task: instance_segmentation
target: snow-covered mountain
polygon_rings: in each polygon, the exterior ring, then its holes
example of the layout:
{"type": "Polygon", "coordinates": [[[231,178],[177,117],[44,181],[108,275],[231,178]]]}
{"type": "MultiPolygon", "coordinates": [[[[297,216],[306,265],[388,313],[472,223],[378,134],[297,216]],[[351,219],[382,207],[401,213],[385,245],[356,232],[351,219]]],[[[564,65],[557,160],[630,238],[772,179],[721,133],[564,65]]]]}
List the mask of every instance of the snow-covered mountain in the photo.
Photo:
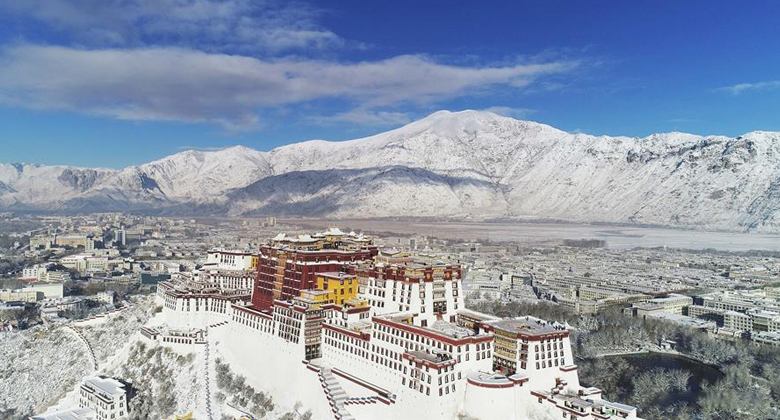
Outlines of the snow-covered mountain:
{"type": "Polygon", "coordinates": [[[65,199],[77,196],[89,190],[97,183],[111,175],[114,171],[106,169],[89,169],[65,166],[49,166],[33,164],[6,164],[0,163],[0,208],[27,209],[49,209],[59,201],[59,197],[65,199]]]}
{"type": "Polygon", "coordinates": [[[242,146],[236,146],[220,150],[206,152],[190,150],[175,154],[146,164],[128,167],[122,170],[88,169],[64,166],[48,166],[25,164],[0,164],[0,208],[72,211],[120,210],[160,210],[186,203],[206,203],[217,199],[230,189],[246,186],[259,179],[271,174],[271,167],[265,159],[266,153],[242,146]]]}
{"type": "Polygon", "coordinates": [[[212,152],[185,151],[157,161],[119,171],[34,165],[0,164],[0,207],[11,209],[34,209],[69,211],[112,210],[164,211],[170,213],[253,215],[267,214],[330,217],[414,217],[551,219],[590,222],[638,223],[729,230],[780,231],[780,132],[752,132],[736,138],[669,133],[640,138],[597,136],[569,133],[541,124],[477,111],[439,112],[403,127],[363,139],[339,142],[307,141],[263,152],[239,146],[212,152]]]}

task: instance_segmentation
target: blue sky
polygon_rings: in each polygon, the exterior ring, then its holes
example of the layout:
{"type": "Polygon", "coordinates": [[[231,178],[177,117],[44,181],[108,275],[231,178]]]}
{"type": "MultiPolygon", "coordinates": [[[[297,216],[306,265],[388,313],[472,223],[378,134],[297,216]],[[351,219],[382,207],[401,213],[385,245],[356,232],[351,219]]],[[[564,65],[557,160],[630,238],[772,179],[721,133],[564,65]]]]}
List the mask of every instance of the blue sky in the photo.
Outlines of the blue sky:
{"type": "Polygon", "coordinates": [[[263,150],[306,139],[350,139],[385,131],[441,109],[490,109],[506,115],[547,123],[565,130],[599,134],[639,136],[668,131],[736,135],[755,130],[780,130],[780,2],[660,1],[647,2],[605,1],[419,1],[369,2],[363,1],[281,2],[267,0],[0,0],[0,161],[118,167],[146,162],[188,148],[209,149],[241,144],[263,150]]]}

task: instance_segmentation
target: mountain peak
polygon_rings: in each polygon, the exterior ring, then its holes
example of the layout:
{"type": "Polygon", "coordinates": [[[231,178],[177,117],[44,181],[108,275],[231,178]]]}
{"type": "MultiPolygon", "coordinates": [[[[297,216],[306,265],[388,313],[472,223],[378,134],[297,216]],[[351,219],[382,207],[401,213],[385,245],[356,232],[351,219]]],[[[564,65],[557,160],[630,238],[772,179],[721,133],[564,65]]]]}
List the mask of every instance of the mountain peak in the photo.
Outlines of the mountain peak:
{"type": "Polygon", "coordinates": [[[445,137],[454,137],[464,133],[491,132],[514,132],[531,130],[536,131],[548,131],[552,133],[564,133],[550,126],[536,122],[516,119],[511,117],[503,116],[487,110],[476,110],[468,109],[459,111],[440,110],[389,133],[408,135],[425,131],[432,132],[445,137]]]}
{"type": "Polygon", "coordinates": [[[485,110],[480,110],[467,109],[459,111],[439,110],[415,122],[433,121],[452,120],[465,121],[478,119],[487,120],[502,120],[507,119],[514,120],[514,118],[503,116],[493,112],[485,110]]]}
{"type": "Polygon", "coordinates": [[[244,145],[237,145],[231,146],[221,149],[215,151],[220,152],[224,151],[231,152],[238,152],[243,153],[247,152],[252,153],[252,152],[256,152],[258,151],[254,149],[244,145]]]}

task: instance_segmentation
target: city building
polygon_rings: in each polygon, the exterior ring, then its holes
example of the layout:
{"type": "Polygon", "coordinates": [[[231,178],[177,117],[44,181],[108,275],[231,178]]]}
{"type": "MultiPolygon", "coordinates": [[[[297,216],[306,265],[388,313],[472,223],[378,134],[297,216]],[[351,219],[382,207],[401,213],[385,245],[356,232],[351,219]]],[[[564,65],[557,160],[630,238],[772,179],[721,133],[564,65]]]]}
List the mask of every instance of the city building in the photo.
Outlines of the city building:
{"type": "Polygon", "coordinates": [[[742,312],[728,310],[724,312],[724,328],[735,331],[752,331],[753,325],[752,318],[748,315],[742,312]]]}
{"type": "Polygon", "coordinates": [[[762,332],[756,333],[751,335],[751,339],[755,344],[773,347],[780,347],[780,331],[774,331],[772,332],[762,332]]]}
{"type": "Polygon", "coordinates": [[[46,299],[55,299],[64,297],[64,285],[62,282],[52,283],[44,283],[35,283],[25,286],[23,290],[32,292],[33,291],[42,293],[46,299]]]}
{"type": "Polygon", "coordinates": [[[21,289],[2,289],[0,292],[0,301],[7,302],[21,302],[36,303],[44,298],[44,294],[40,291],[21,289]]]}
{"type": "Polygon", "coordinates": [[[72,277],[70,273],[66,271],[47,271],[45,278],[38,279],[49,283],[61,283],[72,280],[72,277]]]}
{"type": "Polygon", "coordinates": [[[110,420],[126,418],[129,413],[127,397],[124,384],[112,378],[92,377],[87,377],[83,381],[79,389],[79,407],[83,409],[92,409],[95,413],[95,420],[110,420]]]}
{"type": "Polygon", "coordinates": [[[64,257],[60,260],[60,264],[67,268],[78,272],[82,274],[85,274],[89,272],[106,272],[109,268],[109,259],[106,257],[100,257],[84,253],[86,254],[78,254],[64,257]]]}
{"type": "Polygon", "coordinates": [[[54,245],[62,247],[69,247],[76,248],[81,247],[88,251],[95,248],[94,243],[94,238],[90,236],[86,235],[54,235],[54,245]]]}
{"type": "Polygon", "coordinates": [[[662,313],[679,315],[683,315],[688,307],[693,304],[693,298],[689,296],[674,294],[668,295],[670,296],[653,298],[643,302],[633,304],[632,307],[626,309],[626,312],[636,317],[645,318],[649,315],[662,313]]]}
{"type": "Polygon", "coordinates": [[[52,299],[47,299],[41,302],[42,311],[45,309],[49,310],[64,311],[75,311],[79,310],[84,307],[85,303],[85,299],[81,297],[71,296],[69,297],[58,298],[52,299]]]}
{"type": "Polygon", "coordinates": [[[21,279],[27,281],[56,282],[70,281],[71,277],[70,273],[65,271],[58,271],[52,270],[52,264],[39,264],[29,267],[23,269],[21,279]]]}
{"type": "Polygon", "coordinates": [[[29,267],[23,269],[21,280],[29,280],[33,281],[38,280],[46,280],[46,274],[48,271],[48,266],[44,264],[36,264],[36,265],[29,267]]]}
{"type": "Polygon", "coordinates": [[[94,300],[96,300],[100,302],[105,304],[110,305],[114,304],[115,298],[115,292],[110,290],[108,291],[98,292],[98,293],[94,295],[94,300]]]}
{"type": "Polygon", "coordinates": [[[246,252],[215,249],[208,252],[206,264],[204,264],[204,268],[213,268],[233,270],[252,270],[257,268],[259,258],[257,254],[246,252]]]}
{"type": "Polygon", "coordinates": [[[755,332],[771,332],[780,331],[780,302],[770,296],[772,292],[770,287],[763,289],[757,289],[715,292],[702,296],[702,305],[689,305],[687,309],[688,316],[716,320],[726,330],[737,334],[755,332]]]}
{"type": "Polygon", "coordinates": [[[54,244],[54,239],[52,236],[44,235],[39,235],[35,236],[30,236],[30,249],[50,249],[54,244]]]}

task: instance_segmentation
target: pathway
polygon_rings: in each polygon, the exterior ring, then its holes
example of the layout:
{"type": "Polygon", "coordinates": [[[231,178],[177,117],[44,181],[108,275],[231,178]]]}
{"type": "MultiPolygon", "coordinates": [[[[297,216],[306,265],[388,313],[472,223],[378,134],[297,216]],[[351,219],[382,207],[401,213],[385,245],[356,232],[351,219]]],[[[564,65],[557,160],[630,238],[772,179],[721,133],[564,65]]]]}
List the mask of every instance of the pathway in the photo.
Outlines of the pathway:
{"type": "Polygon", "coordinates": [[[87,352],[90,358],[95,371],[97,371],[99,367],[98,362],[93,349],[89,342],[78,329],[67,324],[66,328],[75,333],[77,336],[84,344],[87,348],[87,352]]]}
{"type": "Polygon", "coordinates": [[[209,362],[210,352],[210,344],[208,338],[209,329],[206,327],[205,334],[205,343],[206,341],[204,352],[204,378],[205,390],[206,412],[209,420],[213,420],[213,414],[211,404],[210,379],[210,366],[209,362]]]}

